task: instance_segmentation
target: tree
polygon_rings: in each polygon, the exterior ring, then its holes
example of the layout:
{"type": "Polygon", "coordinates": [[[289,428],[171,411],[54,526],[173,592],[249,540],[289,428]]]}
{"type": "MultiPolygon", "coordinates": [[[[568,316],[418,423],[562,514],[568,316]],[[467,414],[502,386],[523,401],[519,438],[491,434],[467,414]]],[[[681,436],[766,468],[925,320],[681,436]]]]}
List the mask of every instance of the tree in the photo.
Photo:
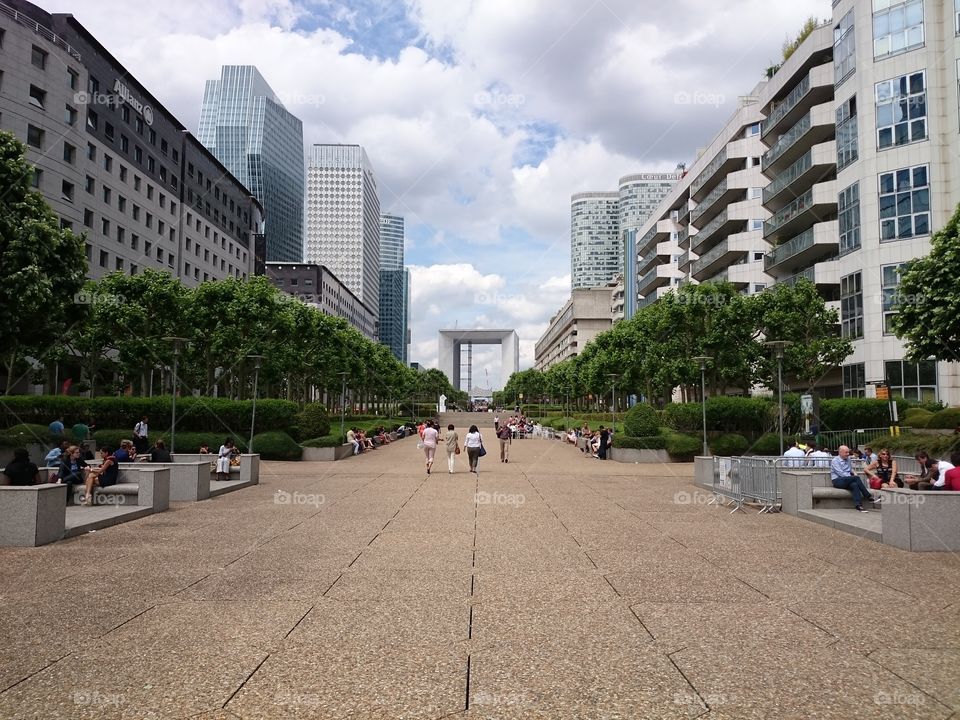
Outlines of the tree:
{"type": "Polygon", "coordinates": [[[9,393],[15,383],[14,373],[26,357],[43,358],[48,347],[57,344],[66,327],[67,313],[83,283],[87,268],[83,238],[61,227],[59,221],[40,193],[31,190],[29,181],[34,171],[25,160],[25,147],[10,133],[0,131],[0,284],[0,355],[6,375],[5,393],[9,393]]]}
{"type": "Polygon", "coordinates": [[[897,336],[906,341],[907,358],[915,362],[929,358],[947,361],[957,361],[957,350],[960,346],[960,293],[953,277],[953,272],[960,262],[960,204],[943,228],[932,236],[930,254],[910,263],[901,274],[895,301],[897,312],[892,321],[892,327],[897,336]]]}

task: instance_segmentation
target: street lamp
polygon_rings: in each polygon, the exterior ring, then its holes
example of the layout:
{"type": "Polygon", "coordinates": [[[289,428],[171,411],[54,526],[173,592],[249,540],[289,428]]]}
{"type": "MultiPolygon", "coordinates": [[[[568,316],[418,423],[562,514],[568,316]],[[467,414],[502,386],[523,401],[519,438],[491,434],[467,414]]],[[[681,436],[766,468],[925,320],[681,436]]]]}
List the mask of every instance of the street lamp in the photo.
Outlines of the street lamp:
{"type": "Polygon", "coordinates": [[[616,382],[621,376],[615,373],[610,373],[606,376],[611,379],[612,390],[611,394],[612,398],[612,425],[611,431],[615,433],[616,415],[616,403],[615,386],[616,382]]]}
{"type": "Polygon", "coordinates": [[[248,452],[252,454],[254,452],[253,445],[254,432],[255,424],[256,406],[258,391],[258,377],[260,367],[265,356],[256,354],[247,354],[246,358],[254,361],[254,380],[253,387],[252,410],[250,437],[248,445],[248,452]]]}
{"type": "Polygon", "coordinates": [[[170,450],[171,454],[175,452],[175,435],[176,413],[176,399],[178,383],[178,358],[181,350],[181,346],[187,342],[187,338],[172,336],[162,337],[165,342],[169,342],[173,344],[174,359],[173,366],[172,391],[171,427],[170,438],[170,450]]]}
{"type": "Polygon", "coordinates": [[[337,373],[341,378],[342,383],[341,396],[341,409],[340,432],[341,442],[344,442],[345,434],[344,435],[345,412],[345,403],[346,379],[349,373],[345,371],[337,373]]]}
{"type": "Polygon", "coordinates": [[[777,341],[768,341],[763,344],[774,351],[777,359],[778,375],[778,396],[779,418],[779,432],[780,454],[782,456],[784,452],[784,423],[783,400],[782,365],[786,348],[792,345],[792,341],[775,340],[777,341]]]}
{"type": "Polygon", "coordinates": [[[705,383],[705,372],[707,363],[713,359],[711,356],[696,356],[691,359],[698,362],[700,366],[701,376],[701,400],[702,408],[703,452],[704,457],[710,455],[707,437],[706,406],[705,383]]]}

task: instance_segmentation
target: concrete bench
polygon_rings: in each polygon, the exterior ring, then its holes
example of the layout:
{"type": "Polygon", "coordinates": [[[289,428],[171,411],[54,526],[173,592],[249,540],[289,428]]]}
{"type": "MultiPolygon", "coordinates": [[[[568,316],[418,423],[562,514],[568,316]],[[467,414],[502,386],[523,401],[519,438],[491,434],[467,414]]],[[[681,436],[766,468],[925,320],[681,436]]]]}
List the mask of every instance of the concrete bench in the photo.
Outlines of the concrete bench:
{"type": "MultiPolygon", "coordinates": [[[[98,487],[94,489],[93,505],[108,504],[132,506],[149,508],[151,512],[161,512],[169,509],[171,470],[167,467],[158,467],[150,464],[122,463],[120,467],[117,484],[107,487],[98,487]]],[[[73,485],[73,503],[78,505],[85,491],[84,485],[73,485]]]]}
{"type": "Polygon", "coordinates": [[[18,546],[35,547],[59,540],[64,537],[66,512],[66,485],[46,483],[41,485],[25,486],[0,486],[0,546],[18,546]]]}
{"type": "Polygon", "coordinates": [[[302,459],[309,462],[320,461],[338,461],[352,456],[353,452],[353,446],[350,442],[338,446],[325,448],[314,448],[304,447],[303,452],[302,459]]]}
{"type": "MultiPolygon", "coordinates": [[[[848,490],[834,487],[830,479],[830,470],[811,468],[778,468],[778,484],[782,497],[782,511],[796,516],[801,511],[816,509],[850,509],[854,508],[852,493],[848,490]]],[[[866,479],[863,484],[868,487],[866,479]]]]}
{"type": "Polygon", "coordinates": [[[884,544],[911,551],[960,551],[960,492],[950,491],[920,491],[896,488],[885,488],[881,490],[882,500],[882,540],[884,544]]]}
{"type": "MultiPolygon", "coordinates": [[[[231,466],[230,471],[231,476],[230,481],[238,480],[248,485],[259,484],[259,472],[260,454],[239,454],[240,466],[231,466]]],[[[176,453],[171,456],[175,464],[199,462],[211,463],[211,473],[215,475],[215,467],[218,455],[212,454],[186,453],[176,453]]]]}
{"type": "Polygon", "coordinates": [[[137,469],[165,468],[170,470],[170,487],[169,500],[173,502],[193,502],[210,498],[210,491],[211,475],[208,462],[204,461],[196,462],[154,463],[138,463],[133,466],[137,469]]]}

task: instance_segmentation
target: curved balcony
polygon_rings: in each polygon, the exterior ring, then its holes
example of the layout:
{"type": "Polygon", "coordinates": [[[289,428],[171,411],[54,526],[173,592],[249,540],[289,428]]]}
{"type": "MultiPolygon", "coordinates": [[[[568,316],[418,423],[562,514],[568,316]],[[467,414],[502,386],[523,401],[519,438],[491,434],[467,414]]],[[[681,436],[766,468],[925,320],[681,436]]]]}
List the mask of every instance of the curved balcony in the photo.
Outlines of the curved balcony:
{"type": "Polygon", "coordinates": [[[771,211],[777,211],[798,195],[806,191],[814,184],[835,176],[836,160],[836,143],[832,140],[812,147],[790,166],[776,176],[763,190],[763,204],[771,211]]]}
{"type": "Polygon", "coordinates": [[[692,263],[690,274],[694,279],[700,281],[737,262],[750,252],[765,245],[754,234],[746,233],[741,233],[729,236],[692,263]]]}
{"type": "Polygon", "coordinates": [[[761,158],[761,171],[770,178],[791,165],[812,145],[835,137],[835,118],[831,102],[813,107],[775,142],[761,158]]]}
{"type": "Polygon", "coordinates": [[[819,223],[770,251],[764,258],[764,268],[767,273],[776,277],[794,274],[800,268],[807,267],[823,258],[834,256],[839,252],[838,224],[837,220],[819,223]]]}
{"type": "Polygon", "coordinates": [[[708,220],[715,214],[715,207],[720,199],[727,194],[729,184],[726,176],[697,206],[690,214],[691,222],[697,222],[701,219],[708,220]]]}
{"type": "Polygon", "coordinates": [[[822,103],[831,100],[833,96],[833,90],[834,74],[832,65],[825,64],[812,67],[807,74],[780,103],[776,105],[769,115],[761,124],[761,138],[765,140],[770,133],[790,126],[795,123],[810,106],[822,103]]]}
{"type": "Polygon", "coordinates": [[[661,264],[648,271],[639,281],[637,287],[638,294],[646,296],[656,288],[672,285],[673,278],[679,278],[681,274],[676,267],[671,264],[661,264]]]}
{"type": "Polygon", "coordinates": [[[780,240],[792,238],[817,222],[835,219],[837,215],[836,181],[832,180],[814,186],[782,208],[764,223],[764,236],[770,243],[779,244],[780,240]]]}

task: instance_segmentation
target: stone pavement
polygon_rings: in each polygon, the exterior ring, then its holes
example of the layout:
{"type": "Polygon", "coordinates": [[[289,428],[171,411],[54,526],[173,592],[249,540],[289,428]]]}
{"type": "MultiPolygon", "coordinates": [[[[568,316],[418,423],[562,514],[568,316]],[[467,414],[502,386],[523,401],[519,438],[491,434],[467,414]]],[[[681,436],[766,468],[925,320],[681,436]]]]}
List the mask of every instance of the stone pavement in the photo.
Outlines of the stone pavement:
{"type": "Polygon", "coordinates": [[[465,718],[947,718],[960,708],[960,561],[952,555],[909,554],[786,515],[731,514],[706,504],[707,495],[691,486],[692,465],[624,465],[593,460],[558,442],[534,439],[513,442],[510,464],[500,464],[491,427],[479,479],[465,471],[465,455],[451,478],[441,460],[428,478],[412,439],[339,463],[264,463],[259,486],[41,548],[0,550],[0,718],[465,718]]]}

